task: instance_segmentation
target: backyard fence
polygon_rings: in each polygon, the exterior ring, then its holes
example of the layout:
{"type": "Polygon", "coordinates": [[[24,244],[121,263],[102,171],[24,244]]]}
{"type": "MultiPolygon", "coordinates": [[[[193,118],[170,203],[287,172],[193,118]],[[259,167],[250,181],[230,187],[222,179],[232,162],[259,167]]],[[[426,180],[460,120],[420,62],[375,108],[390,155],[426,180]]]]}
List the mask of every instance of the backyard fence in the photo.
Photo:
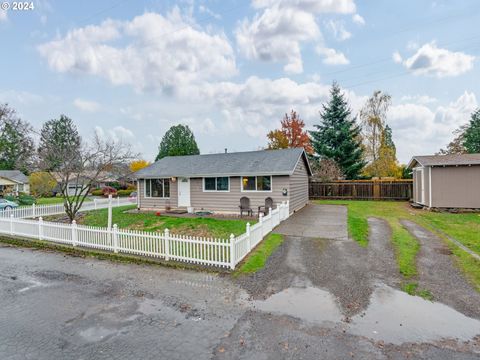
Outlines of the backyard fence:
{"type": "Polygon", "coordinates": [[[324,182],[318,182],[312,181],[309,185],[309,195],[310,199],[341,199],[386,200],[408,200],[412,198],[413,184],[412,180],[406,179],[402,180],[368,180],[324,182]]]}
{"type": "MultiPolygon", "coordinates": [[[[13,217],[16,218],[33,218],[53,215],[64,214],[65,210],[64,204],[40,205],[34,205],[21,207],[0,211],[0,217],[7,218],[13,217]]],[[[109,204],[109,199],[93,199],[93,201],[87,201],[82,204],[80,211],[97,210],[97,209],[108,208],[109,204]]],[[[121,198],[117,197],[116,199],[112,199],[112,207],[122,206],[136,204],[136,202],[126,198],[121,198]]]]}
{"type": "MultiPolygon", "coordinates": [[[[12,236],[19,236],[42,241],[46,240],[57,243],[91,248],[118,253],[124,253],[173,260],[195,264],[234,268],[269,232],[282,221],[289,217],[289,201],[280,204],[274,209],[270,209],[268,215],[259,217],[259,222],[251,226],[247,224],[245,233],[236,237],[232,234],[229,239],[199,237],[171,234],[168,228],[162,233],[139,231],[119,228],[115,225],[111,228],[97,227],[78,225],[75,221],[69,224],[43,221],[41,217],[37,220],[27,219],[11,214],[9,218],[0,216],[0,233],[12,236]]],[[[93,210],[94,206],[88,209],[93,210]]]]}

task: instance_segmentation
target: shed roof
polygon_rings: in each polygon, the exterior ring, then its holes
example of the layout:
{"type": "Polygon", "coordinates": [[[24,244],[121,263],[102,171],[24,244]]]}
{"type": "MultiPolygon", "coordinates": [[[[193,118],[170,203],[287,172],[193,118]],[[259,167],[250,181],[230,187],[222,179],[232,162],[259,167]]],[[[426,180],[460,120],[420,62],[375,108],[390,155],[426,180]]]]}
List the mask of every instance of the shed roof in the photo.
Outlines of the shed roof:
{"type": "Polygon", "coordinates": [[[408,165],[409,168],[413,168],[417,162],[420,166],[461,166],[476,165],[480,165],[480,153],[476,153],[474,154],[460,154],[438,155],[418,156],[414,156],[410,161],[408,165]]]}
{"type": "Polygon", "coordinates": [[[219,176],[265,175],[292,175],[299,160],[303,157],[306,162],[309,175],[311,175],[311,170],[309,166],[307,158],[303,148],[292,148],[290,149],[250,151],[246,152],[223,153],[211,154],[182,156],[166,157],[135,173],[136,178],[169,177],[181,176],[186,177],[219,176]]]}
{"type": "Polygon", "coordinates": [[[0,177],[6,178],[13,181],[18,183],[25,184],[29,182],[29,181],[28,177],[18,170],[0,170],[0,177]]]}

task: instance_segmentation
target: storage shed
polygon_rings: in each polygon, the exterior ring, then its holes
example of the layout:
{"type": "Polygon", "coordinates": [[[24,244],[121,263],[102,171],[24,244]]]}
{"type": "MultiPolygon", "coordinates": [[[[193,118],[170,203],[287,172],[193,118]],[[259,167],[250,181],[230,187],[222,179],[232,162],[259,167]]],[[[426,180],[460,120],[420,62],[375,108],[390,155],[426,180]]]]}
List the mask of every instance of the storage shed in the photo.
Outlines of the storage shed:
{"type": "Polygon", "coordinates": [[[407,166],[413,171],[413,202],[429,208],[453,208],[480,209],[480,154],[454,154],[450,155],[414,156],[407,166]]]}

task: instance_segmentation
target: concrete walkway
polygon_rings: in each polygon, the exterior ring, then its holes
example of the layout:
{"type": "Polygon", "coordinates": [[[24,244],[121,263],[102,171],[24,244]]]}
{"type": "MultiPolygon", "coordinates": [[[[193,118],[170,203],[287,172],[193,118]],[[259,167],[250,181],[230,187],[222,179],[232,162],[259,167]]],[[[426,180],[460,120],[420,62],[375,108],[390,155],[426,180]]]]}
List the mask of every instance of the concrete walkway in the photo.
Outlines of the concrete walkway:
{"type": "Polygon", "coordinates": [[[347,207],[338,205],[314,205],[310,204],[305,207],[280,224],[275,230],[276,233],[290,236],[312,238],[319,238],[335,240],[348,240],[347,219],[347,207]]]}

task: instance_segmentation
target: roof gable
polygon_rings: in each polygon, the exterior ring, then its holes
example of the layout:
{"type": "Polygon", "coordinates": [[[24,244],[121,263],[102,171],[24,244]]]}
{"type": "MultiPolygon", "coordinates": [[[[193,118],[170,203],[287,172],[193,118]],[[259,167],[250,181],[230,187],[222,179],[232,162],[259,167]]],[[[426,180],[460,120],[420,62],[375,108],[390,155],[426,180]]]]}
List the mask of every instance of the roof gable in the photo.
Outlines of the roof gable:
{"type": "Polygon", "coordinates": [[[0,177],[8,179],[17,183],[25,184],[29,182],[28,177],[18,170],[0,170],[0,177]]]}
{"type": "Polygon", "coordinates": [[[214,176],[270,175],[288,175],[292,174],[300,158],[304,156],[310,175],[311,171],[303,148],[291,148],[293,149],[267,150],[244,152],[211,154],[170,157],[166,157],[135,173],[136,178],[149,177],[171,177],[180,176],[191,177],[214,176]]]}

